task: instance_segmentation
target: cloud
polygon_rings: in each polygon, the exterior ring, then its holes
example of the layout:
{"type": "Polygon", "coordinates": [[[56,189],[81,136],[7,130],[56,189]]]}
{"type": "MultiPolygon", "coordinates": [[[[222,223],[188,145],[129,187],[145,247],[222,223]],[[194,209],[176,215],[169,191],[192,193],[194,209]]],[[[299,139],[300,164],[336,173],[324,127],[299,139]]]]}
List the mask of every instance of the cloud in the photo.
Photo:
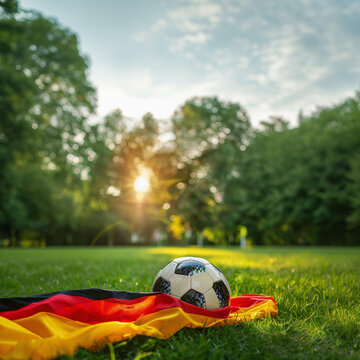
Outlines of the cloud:
{"type": "Polygon", "coordinates": [[[222,6],[218,2],[211,0],[185,0],[187,1],[178,2],[175,7],[165,12],[164,18],[157,19],[150,28],[144,31],[140,31],[132,35],[132,39],[136,42],[143,43],[147,41],[156,34],[166,31],[166,41],[168,45],[168,49],[173,52],[181,52],[188,46],[195,46],[195,51],[201,45],[205,44],[212,37],[211,32],[220,24],[223,14],[222,6]]]}
{"type": "Polygon", "coordinates": [[[169,47],[171,51],[178,52],[183,50],[186,46],[190,45],[194,45],[205,44],[211,37],[211,35],[203,32],[197,32],[199,33],[189,34],[185,35],[173,40],[169,47]]]}
{"type": "Polygon", "coordinates": [[[221,6],[218,2],[210,1],[196,1],[192,0],[185,3],[167,13],[168,18],[173,24],[175,28],[182,32],[189,33],[204,31],[216,27],[221,21],[223,11],[221,6]]]}
{"type": "Polygon", "coordinates": [[[167,20],[163,19],[158,19],[149,29],[138,31],[131,35],[132,40],[138,43],[143,43],[150,39],[150,38],[158,33],[163,31],[168,27],[168,23],[167,20]]]}
{"type": "MultiPolygon", "coordinates": [[[[236,78],[238,82],[234,81],[234,93],[238,93],[240,102],[244,87],[253,100],[249,102],[250,114],[281,113],[294,121],[300,108],[313,109],[316,104],[325,104],[337,101],[355,90],[359,83],[354,76],[359,78],[360,49],[360,26],[358,21],[360,10],[360,2],[355,6],[356,1],[338,2],[312,2],[304,1],[300,4],[281,1],[259,1],[255,4],[248,2],[238,2],[240,11],[237,12],[238,24],[236,31],[237,41],[241,45],[237,52],[233,46],[234,58],[242,58],[243,67],[238,65],[236,78]],[[258,12],[255,7],[261,8],[258,12]]],[[[233,66],[231,60],[228,66],[233,66]]]]}
{"type": "Polygon", "coordinates": [[[153,32],[158,32],[163,30],[168,26],[168,22],[164,19],[159,19],[152,25],[151,30],[153,32]]]}
{"type": "Polygon", "coordinates": [[[299,109],[311,110],[318,104],[327,104],[335,102],[350,94],[359,87],[360,69],[360,3],[355,0],[342,1],[328,0],[290,2],[286,0],[259,0],[255,2],[246,0],[179,0],[166,8],[163,14],[147,29],[138,35],[138,41],[146,41],[155,36],[161,41],[164,58],[177,54],[176,65],[169,60],[168,65],[178,77],[174,76],[173,81],[177,81],[183,74],[192,79],[192,83],[180,82],[175,89],[170,87],[168,82],[157,83],[153,90],[155,95],[165,98],[167,103],[173,103],[170,98],[184,101],[183,96],[214,94],[242,103],[249,112],[255,123],[269,115],[281,115],[289,117],[294,123],[299,109]],[[164,94],[171,90],[175,94],[164,94]]]}

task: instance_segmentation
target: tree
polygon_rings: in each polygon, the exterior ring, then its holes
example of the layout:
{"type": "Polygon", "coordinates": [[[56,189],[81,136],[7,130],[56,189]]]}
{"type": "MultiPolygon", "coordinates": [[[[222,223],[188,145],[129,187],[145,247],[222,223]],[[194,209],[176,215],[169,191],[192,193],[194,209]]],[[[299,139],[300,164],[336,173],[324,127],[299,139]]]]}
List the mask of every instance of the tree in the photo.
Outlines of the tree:
{"type": "Polygon", "coordinates": [[[349,230],[355,233],[354,236],[357,236],[358,239],[360,239],[360,151],[356,152],[350,162],[350,170],[348,175],[349,179],[348,188],[347,186],[348,193],[347,193],[349,201],[351,205],[351,212],[347,218],[349,227],[349,230]]]}
{"type": "MultiPolygon", "coordinates": [[[[47,19],[37,12],[17,11],[17,1],[6,1],[1,4],[3,9],[0,15],[0,47],[1,51],[0,66],[0,111],[1,115],[0,132],[0,158],[3,175],[0,181],[0,228],[6,236],[26,230],[39,230],[39,226],[33,224],[44,221],[48,217],[49,201],[52,206],[60,201],[59,194],[64,194],[64,200],[69,197],[61,189],[70,189],[72,184],[79,181],[83,168],[83,139],[88,128],[86,121],[88,115],[94,111],[95,101],[95,90],[87,79],[88,59],[79,52],[77,36],[68,29],[63,27],[52,19],[47,19]],[[24,176],[51,184],[46,188],[49,192],[45,202],[41,204],[42,194],[32,193],[33,201],[37,201],[38,212],[31,212],[31,206],[24,199],[26,188],[19,184],[31,183],[24,176]],[[33,170],[28,172],[30,166],[33,170]]],[[[64,224],[57,224],[57,216],[51,225],[55,234],[58,225],[63,228],[64,224]]]]}
{"type": "Polygon", "coordinates": [[[190,99],[176,111],[173,117],[173,129],[175,136],[175,153],[177,157],[178,177],[183,179],[184,186],[179,189],[181,193],[177,207],[179,212],[182,213],[193,229],[199,232],[205,228],[212,227],[217,223],[217,211],[223,207],[222,198],[226,184],[234,175],[234,165],[250,138],[251,128],[249,119],[244,109],[236,103],[222,101],[215,97],[213,98],[204,97],[190,99]]]}
{"type": "Polygon", "coordinates": [[[360,126],[359,95],[333,107],[320,109],[302,121],[297,128],[290,129],[278,127],[274,124],[266,124],[264,130],[258,131],[238,163],[239,177],[229,183],[224,198],[229,207],[236,210],[231,214],[225,211],[222,217],[231,216],[234,224],[241,221],[249,228],[249,235],[257,244],[345,244],[356,243],[355,233],[349,233],[346,218],[354,222],[356,211],[354,205],[357,194],[356,181],[351,189],[352,201],[348,196],[349,176],[354,180],[357,167],[351,164],[354,154],[360,147],[360,126]],[[352,165],[352,175],[348,174],[352,165]],[[352,210],[354,215],[350,216],[352,210]]]}
{"type": "Polygon", "coordinates": [[[121,193],[116,204],[114,204],[114,211],[129,224],[128,228],[130,232],[136,231],[143,241],[148,242],[156,227],[163,227],[166,221],[165,212],[162,208],[163,204],[167,203],[171,198],[168,188],[175,182],[174,177],[176,174],[176,164],[174,161],[173,151],[160,143],[159,138],[160,134],[157,121],[152,114],[148,113],[143,116],[140,123],[127,128],[123,125],[124,130],[119,140],[114,147],[114,153],[112,167],[114,176],[112,182],[113,186],[119,189],[121,193]],[[143,176],[147,177],[150,183],[150,191],[145,194],[143,199],[139,200],[138,195],[134,189],[134,182],[138,176],[143,176]]]}

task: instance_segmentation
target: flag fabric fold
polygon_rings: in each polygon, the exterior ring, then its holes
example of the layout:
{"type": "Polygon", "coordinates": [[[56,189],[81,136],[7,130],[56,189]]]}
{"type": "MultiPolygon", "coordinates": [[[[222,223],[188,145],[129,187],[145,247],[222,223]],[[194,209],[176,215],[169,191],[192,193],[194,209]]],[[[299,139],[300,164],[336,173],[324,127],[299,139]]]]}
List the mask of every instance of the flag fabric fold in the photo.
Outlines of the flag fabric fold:
{"type": "Polygon", "coordinates": [[[0,298],[0,359],[50,359],[60,355],[72,355],[79,347],[97,349],[110,342],[117,342],[139,335],[143,335],[165,339],[171,336],[184,327],[195,328],[218,326],[252,320],[261,317],[277,315],[277,303],[272,297],[260,295],[244,295],[230,299],[230,305],[222,309],[213,311],[208,310],[188,304],[170,295],[157,293],[140,293],[94,289],[62,291],[48,294],[19,298],[0,298]]]}

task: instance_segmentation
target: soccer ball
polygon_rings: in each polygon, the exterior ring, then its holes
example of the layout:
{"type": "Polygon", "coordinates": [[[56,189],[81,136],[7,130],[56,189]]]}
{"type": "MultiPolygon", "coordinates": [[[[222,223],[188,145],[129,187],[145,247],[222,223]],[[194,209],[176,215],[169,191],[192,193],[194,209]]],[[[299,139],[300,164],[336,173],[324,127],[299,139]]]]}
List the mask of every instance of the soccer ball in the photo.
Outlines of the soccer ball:
{"type": "Polygon", "coordinates": [[[210,310],[217,310],[229,305],[230,297],[230,287],[225,277],[219,269],[203,258],[195,257],[181,257],[174,260],[158,272],[154,280],[151,291],[165,293],[174,296],[190,304],[195,305],[210,310]]]}

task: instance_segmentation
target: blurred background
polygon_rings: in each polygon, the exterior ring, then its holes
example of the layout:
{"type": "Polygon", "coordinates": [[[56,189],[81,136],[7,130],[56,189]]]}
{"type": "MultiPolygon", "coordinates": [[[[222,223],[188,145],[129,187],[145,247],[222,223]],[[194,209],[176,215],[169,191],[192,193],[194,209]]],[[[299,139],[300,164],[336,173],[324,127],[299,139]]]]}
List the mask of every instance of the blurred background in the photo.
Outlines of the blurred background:
{"type": "Polygon", "coordinates": [[[0,0],[0,246],[103,245],[238,245],[282,245],[360,245],[360,3],[356,1],[251,1],[215,0],[138,1],[0,0]]]}

